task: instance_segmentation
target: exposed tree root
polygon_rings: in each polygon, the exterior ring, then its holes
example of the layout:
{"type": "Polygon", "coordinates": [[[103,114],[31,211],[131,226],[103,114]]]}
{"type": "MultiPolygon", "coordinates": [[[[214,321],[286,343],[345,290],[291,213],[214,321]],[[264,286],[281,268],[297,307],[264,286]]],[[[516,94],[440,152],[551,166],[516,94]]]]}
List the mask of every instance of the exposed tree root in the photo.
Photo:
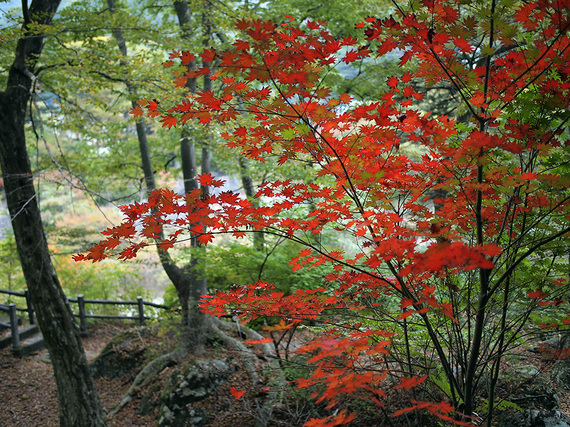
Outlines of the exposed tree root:
{"type": "MultiPolygon", "coordinates": [[[[266,398],[256,417],[256,422],[255,427],[266,427],[271,418],[274,408],[282,403],[286,383],[285,374],[281,368],[280,361],[276,356],[274,350],[269,343],[263,343],[262,347],[265,354],[271,357],[267,369],[269,372],[275,376],[266,398]]],[[[262,339],[263,337],[255,331],[245,328],[247,334],[255,339],[262,339]]]]}
{"type": "Polygon", "coordinates": [[[111,417],[119,413],[127,404],[133,400],[132,396],[134,392],[145,385],[165,368],[182,359],[188,354],[190,348],[187,342],[184,340],[174,351],[160,356],[154,359],[143,368],[135,378],[132,384],[125,394],[125,395],[119,405],[108,414],[111,417]]]}
{"type": "Polygon", "coordinates": [[[257,386],[260,382],[259,376],[257,372],[258,365],[257,364],[257,359],[254,353],[239,341],[231,337],[219,329],[219,323],[224,323],[220,321],[218,322],[214,321],[217,319],[212,319],[210,327],[216,336],[224,342],[224,344],[237,350],[252,383],[257,386]]]}
{"type": "MultiPolygon", "coordinates": [[[[138,374],[120,402],[107,416],[112,417],[119,413],[126,405],[132,401],[134,392],[144,386],[164,369],[169,366],[186,357],[191,348],[188,340],[184,340],[174,351],[157,357],[147,364],[138,374]]],[[[237,350],[250,379],[254,387],[260,384],[258,357],[240,341],[231,337],[224,332],[233,329],[234,325],[222,321],[216,318],[211,318],[209,322],[209,330],[226,345],[237,350]]],[[[271,388],[263,405],[258,413],[256,426],[261,427],[266,426],[271,416],[273,407],[281,402],[285,383],[285,379],[271,344],[263,343],[261,347],[269,364],[268,369],[277,374],[277,384],[271,388]]],[[[252,339],[262,339],[263,337],[255,331],[240,325],[241,329],[252,339]]]]}

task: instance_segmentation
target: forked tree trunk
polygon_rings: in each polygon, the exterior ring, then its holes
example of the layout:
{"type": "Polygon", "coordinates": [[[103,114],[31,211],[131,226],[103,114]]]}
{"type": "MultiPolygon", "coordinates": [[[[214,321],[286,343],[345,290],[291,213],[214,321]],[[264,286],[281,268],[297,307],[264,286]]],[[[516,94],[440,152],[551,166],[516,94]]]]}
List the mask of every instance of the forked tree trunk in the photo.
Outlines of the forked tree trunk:
{"type": "MultiPolygon", "coordinates": [[[[198,302],[202,295],[206,293],[206,281],[200,269],[203,249],[193,237],[192,242],[192,258],[189,264],[183,267],[177,265],[166,251],[158,250],[159,258],[162,266],[176,290],[178,298],[182,308],[182,321],[190,335],[189,340],[198,351],[203,341],[206,330],[206,317],[198,308],[198,302]]],[[[181,137],[181,159],[185,193],[198,188],[195,146],[190,135],[183,129],[181,137]]],[[[155,186],[154,172],[144,124],[141,118],[136,125],[137,136],[147,192],[154,190],[155,186]]],[[[183,1],[174,3],[184,38],[191,38],[191,17],[187,2],[183,1]]],[[[127,55],[127,45],[121,28],[114,28],[113,33],[122,56],[126,59],[127,55]]],[[[209,149],[204,148],[202,154],[202,172],[209,173],[210,165],[210,156],[209,149]]],[[[115,12],[117,7],[114,0],[107,0],[107,4],[111,13],[115,12]]],[[[136,94],[136,89],[130,82],[126,82],[128,91],[132,95],[136,94]]],[[[192,79],[188,89],[195,93],[196,85],[195,79],[192,79]]]]}
{"type": "MultiPolygon", "coordinates": [[[[181,310],[182,324],[186,326],[189,322],[188,318],[189,306],[190,290],[192,286],[192,279],[185,270],[177,266],[168,253],[157,247],[157,250],[161,264],[169,279],[174,286],[181,306],[181,310]]],[[[154,173],[144,120],[140,117],[136,123],[136,131],[144,176],[147,194],[156,189],[154,173]]],[[[121,61],[122,65],[126,65],[127,53],[127,45],[121,28],[113,28],[113,34],[118,46],[120,53],[125,58],[121,61]]],[[[137,91],[135,86],[131,82],[125,81],[129,95],[136,96],[137,91]]],[[[115,0],[107,0],[107,4],[111,13],[116,13],[116,5],[115,0]]],[[[131,104],[134,108],[137,104],[134,100],[131,104]]]]}
{"type": "Polygon", "coordinates": [[[29,26],[32,21],[48,26],[59,5],[59,0],[35,0],[27,11],[27,2],[23,2],[24,10],[24,26],[17,46],[15,60],[10,69],[6,89],[0,93],[0,160],[8,207],[23,272],[37,316],[38,324],[41,330],[52,361],[57,388],[61,426],[106,426],[104,413],[91,377],[78,330],[51,261],[36,196],[30,161],[27,153],[24,127],[26,114],[34,79],[34,66],[43,48],[44,34],[30,33],[29,26]]]}

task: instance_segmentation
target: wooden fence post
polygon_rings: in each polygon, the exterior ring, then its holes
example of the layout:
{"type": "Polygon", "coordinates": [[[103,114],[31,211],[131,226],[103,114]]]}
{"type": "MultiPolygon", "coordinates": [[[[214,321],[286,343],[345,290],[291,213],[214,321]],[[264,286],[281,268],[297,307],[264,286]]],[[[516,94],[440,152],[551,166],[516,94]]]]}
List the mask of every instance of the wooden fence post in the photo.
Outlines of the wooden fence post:
{"type": "Polygon", "coordinates": [[[144,310],[144,306],[143,297],[141,296],[137,296],[138,309],[139,317],[139,322],[141,326],[145,324],[144,310]]]}
{"type": "Polygon", "coordinates": [[[9,304],[9,313],[11,328],[13,348],[17,351],[20,347],[20,343],[18,325],[18,319],[17,312],[15,304],[9,304]]]}
{"type": "Polygon", "coordinates": [[[34,325],[35,323],[35,318],[34,311],[28,289],[24,291],[24,296],[25,296],[30,325],[34,325]]]}
{"type": "Polygon", "coordinates": [[[80,331],[82,332],[86,332],[87,330],[87,324],[85,306],[84,295],[79,295],[77,299],[78,303],[79,312],[80,324],[80,331]]]}

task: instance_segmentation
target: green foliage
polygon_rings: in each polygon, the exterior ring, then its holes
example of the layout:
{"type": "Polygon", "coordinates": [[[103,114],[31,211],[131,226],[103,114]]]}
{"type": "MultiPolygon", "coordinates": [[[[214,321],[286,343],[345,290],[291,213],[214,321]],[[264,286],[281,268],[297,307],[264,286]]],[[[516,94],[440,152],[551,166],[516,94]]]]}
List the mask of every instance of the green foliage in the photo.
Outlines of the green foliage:
{"type": "MultiPolygon", "coordinates": [[[[222,244],[209,246],[206,257],[202,265],[198,267],[199,271],[204,271],[210,291],[226,291],[234,284],[242,285],[255,282],[260,280],[275,284],[277,290],[289,294],[297,290],[318,287],[324,283],[323,278],[326,273],[330,271],[330,266],[319,266],[293,271],[289,262],[302,248],[297,244],[290,241],[276,240],[271,239],[267,242],[264,250],[259,250],[253,247],[249,242],[229,240],[225,240],[222,244]]],[[[174,286],[169,285],[165,291],[164,300],[165,305],[175,306],[179,304],[174,286]]],[[[184,251],[177,255],[183,259],[189,255],[184,251]]]]}
{"type": "Polygon", "coordinates": [[[74,262],[69,255],[54,256],[54,263],[64,290],[68,296],[75,297],[81,294],[90,299],[102,299],[109,300],[120,299],[133,301],[138,296],[148,296],[148,292],[143,289],[140,284],[140,277],[133,269],[121,264],[117,262],[112,262],[105,264],[96,264],[88,265],[74,262]]]}
{"type": "MultiPolygon", "coordinates": [[[[502,412],[511,409],[520,412],[524,411],[520,406],[515,403],[505,399],[502,399],[494,404],[494,407],[497,411],[502,412]]],[[[489,404],[488,399],[481,398],[482,404],[477,410],[485,414],[489,404]]]]}
{"type": "Polygon", "coordinates": [[[296,0],[288,0],[286,1],[265,1],[255,2],[248,12],[253,12],[265,19],[270,19],[276,22],[283,22],[289,16],[301,22],[308,19],[315,21],[325,21],[334,36],[340,38],[350,36],[357,37],[361,36],[361,32],[357,31],[354,26],[369,16],[383,16],[392,7],[388,2],[373,0],[336,0],[318,1],[296,0]]]}
{"type": "Polygon", "coordinates": [[[277,241],[265,251],[260,251],[251,246],[245,245],[233,241],[229,241],[224,244],[216,247],[212,246],[207,258],[206,274],[210,288],[216,290],[228,290],[231,285],[252,283],[261,280],[275,284],[279,291],[289,294],[300,289],[308,289],[319,286],[323,281],[323,275],[327,269],[321,266],[296,271],[292,271],[289,262],[303,248],[289,241],[277,241]]]}

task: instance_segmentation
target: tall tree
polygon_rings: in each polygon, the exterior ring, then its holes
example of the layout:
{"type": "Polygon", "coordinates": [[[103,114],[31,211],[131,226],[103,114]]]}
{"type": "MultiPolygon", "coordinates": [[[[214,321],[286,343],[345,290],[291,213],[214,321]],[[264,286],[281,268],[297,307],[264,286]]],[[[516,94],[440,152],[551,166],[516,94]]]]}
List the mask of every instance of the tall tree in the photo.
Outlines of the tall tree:
{"type": "MultiPolygon", "coordinates": [[[[191,239],[192,254],[190,262],[182,266],[177,265],[168,252],[159,245],[157,249],[161,264],[175,288],[182,310],[182,322],[186,329],[192,336],[187,342],[196,348],[200,348],[205,332],[205,315],[198,310],[198,301],[201,295],[207,293],[205,276],[198,271],[203,263],[201,254],[203,249],[196,239],[191,239]]],[[[181,131],[180,143],[181,163],[185,193],[201,188],[196,178],[198,171],[194,137],[189,130],[185,129],[181,131]]],[[[136,123],[136,131],[144,176],[144,180],[147,194],[156,189],[155,176],[145,123],[143,119],[139,118],[136,123]]],[[[182,37],[185,44],[191,44],[193,40],[192,15],[187,1],[175,1],[173,5],[177,15],[182,37]]],[[[122,29],[114,24],[113,33],[121,54],[121,65],[126,67],[128,59],[127,43],[122,29]]],[[[202,11],[203,35],[203,43],[209,44],[210,34],[209,12],[211,14],[211,7],[208,2],[202,11]]],[[[205,136],[202,143],[201,168],[203,172],[210,173],[211,153],[205,136]]],[[[132,81],[124,80],[130,99],[137,98],[137,87],[132,81]]],[[[184,89],[192,93],[196,91],[197,83],[196,78],[189,78],[184,89]]],[[[106,0],[109,10],[114,15],[117,11],[117,6],[114,0],[106,0]]],[[[211,89],[211,81],[207,75],[204,79],[204,90],[211,89]]],[[[206,196],[209,187],[205,186],[201,189],[206,196]]],[[[196,65],[189,64],[189,70],[196,65]]],[[[138,107],[133,100],[133,108],[138,107]]]]}
{"type": "MultiPolygon", "coordinates": [[[[186,268],[189,289],[187,302],[188,306],[188,323],[191,329],[196,331],[196,343],[202,342],[205,329],[206,317],[198,308],[198,302],[201,296],[207,293],[207,285],[205,276],[200,271],[199,267],[203,261],[203,255],[204,249],[193,234],[191,238],[192,253],[190,262],[186,268]]],[[[200,184],[197,180],[197,170],[196,149],[193,136],[184,128],[181,132],[180,142],[181,158],[185,192],[190,193],[200,188],[200,184]]],[[[192,14],[187,1],[174,0],[173,4],[177,17],[181,33],[181,37],[184,45],[190,45],[194,36],[194,29],[192,25],[192,14]]],[[[202,16],[202,44],[206,46],[210,45],[211,31],[210,15],[211,11],[211,3],[206,1],[201,12],[202,16]]],[[[202,141],[201,146],[202,150],[201,163],[202,172],[211,173],[211,152],[208,145],[208,133],[206,129],[201,136],[202,141]]],[[[191,77],[186,80],[185,89],[190,93],[196,93],[197,83],[197,77],[191,77]]],[[[212,90],[212,82],[209,78],[210,72],[204,76],[204,90],[212,90]]],[[[196,66],[193,58],[187,65],[190,74],[196,66]]],[[[208,195],[208,186],[202,186],[203,197],[208,195]]],[[[209,67],[213,64],[204,62],[203,67],[209,67]]]]}
{"type": "Polygon", "coordinates": [[[105,416],[89,371],[79,332],[51,261],[35,192],[33,175],[26,145],[25,131],[26,111],[36,79],[37,64],[44,44],[43,28],[51,23],[59,5],[60,0],[34,0],[28,9],[27,1],[23,1],[23,24],[13,63],[10,69],[5,89],[0,94],[0,158],[8,208],[23,272],[37,316],[38,322],[46,343],[53,364],[60,408],[60,426],[106,426],[105,416]]]}
{"type": "MultiPolygon", "coordinates": [[[[157,246],[157,250],[161,264],[168,277],[174,286],[178,296],[182,311],[182,324],[188,327],[189,319],[189,298],[192,287],[192,278],[188,272],[189,268],[179,268],[169,254],[169,253],[157,246]]],[[[147,193],[151,192],[156,188],[155,177],[145,123],[143,118],[139,118],[136,122],[136,133],[139,145],[140,156],[144,175],[144,180],[147,193]]],[[[128,52],[127,43],[122,30],[120,27],[113,27],[113,35],[116,41],[122,57],[121,61],[121,65],[125,66],[128,58],[128,52]]],[[[129,97],[133,98],[137,96],[137,89],[133,81],[125,80],[125,83],[129,97]]],[[[115,14],[118,9],[114,0],[107,0],[108,7],[111,14],[115,14]]],[[[187,157],[183,155],[182,160],[184,172],[189,168],[188,164],[187,157]]],[[[136,103],[134,100],[131,107],[136,108],[136,103]]],[[[195,342],[193,339],[188,341],[195,342]]],[[[184,154],[184,146],[182,151],[184,154]]],[[[189,173],[185,172],[185,176],[189,173]]]]}

